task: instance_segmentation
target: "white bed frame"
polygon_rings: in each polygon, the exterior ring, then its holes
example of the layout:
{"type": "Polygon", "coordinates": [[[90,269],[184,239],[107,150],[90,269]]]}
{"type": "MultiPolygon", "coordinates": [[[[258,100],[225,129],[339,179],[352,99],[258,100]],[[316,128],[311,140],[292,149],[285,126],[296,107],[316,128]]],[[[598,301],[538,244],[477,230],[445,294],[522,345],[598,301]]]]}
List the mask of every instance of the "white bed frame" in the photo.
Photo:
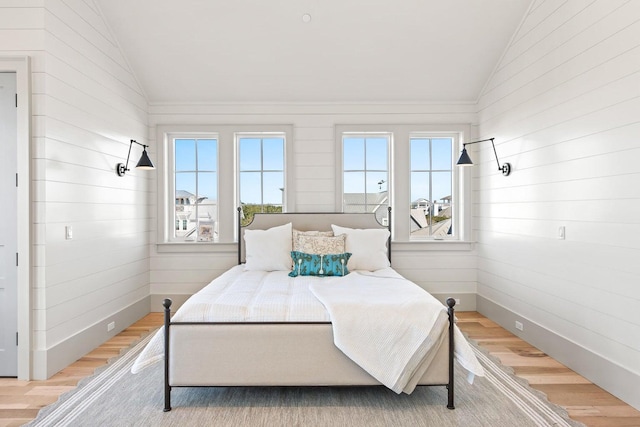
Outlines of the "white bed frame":
{"type": "MultiPolygon", "coordinates": [[[[171,388],[176,387],[215,386],[359,386],[380,385],[380,383],[342,353],[334,344],[331,323],[325,322],[218,323],[171,322],[171,299],[165,299],[163,303],[165,310],[164,412],[171,410],[171,388]]],[[[291,222],[294,228],[302,231],[315,230],[331,230],[331,224],[354,228],[382,228],[373,214],[315,213],[256,214],[251,224],[240,227],[240,208],[238,214],[238,263],[244,261],[244,247],[242,243],[245,229],[265,229],[291,222]]],[[[453,330],[455,300],[450,297],[447,301],[449,318],[449,327],[432,363],[417,385],[444,386],[448,389],[448,409],[454,409],[453,330]]],[[[391,244],[390,238],[388,244],[389,260],[391,244]]]]}

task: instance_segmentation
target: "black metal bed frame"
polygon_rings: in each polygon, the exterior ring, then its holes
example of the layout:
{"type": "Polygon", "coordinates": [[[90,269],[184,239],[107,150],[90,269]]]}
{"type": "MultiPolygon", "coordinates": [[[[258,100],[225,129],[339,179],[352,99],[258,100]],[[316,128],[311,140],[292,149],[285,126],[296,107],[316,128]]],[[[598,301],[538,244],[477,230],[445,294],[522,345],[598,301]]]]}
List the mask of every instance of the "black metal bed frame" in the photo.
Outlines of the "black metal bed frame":
{"type": "MultiPolygon", "coordinates": [[[[264,324],[328,324],[331,322],[171,322],[171,311],[172,299],[163,299],[164,316],[164,412],[171,411],[171,391],[173,387],[191,387],[189,386],[172,386],[169,384],[170,336],[170,326],[175,325],[210,325],[223,324],[227,325],[234,324],[241,325],[264,324]]],[[[454,354],[455,346],[454,339],[455,307],[456,301],[452,298],[446,299],[449,325],[448,326],[449,337],[448,368],[449,372],[447,384],[435,384],[426,386],[443,386],[447,388],[447,408],[452,410],[455,409],[454,402],[454,354]]],[[[242,263],[241,255],[242,227],[240,222],[241,218],[241,208],[238,208],[238,264],[242,263]]],[[[388,228],[390,234],[387,246],[387,253],[390,262],[391,260],[391,209],[389,206],[388,211],[388,228]]]]}

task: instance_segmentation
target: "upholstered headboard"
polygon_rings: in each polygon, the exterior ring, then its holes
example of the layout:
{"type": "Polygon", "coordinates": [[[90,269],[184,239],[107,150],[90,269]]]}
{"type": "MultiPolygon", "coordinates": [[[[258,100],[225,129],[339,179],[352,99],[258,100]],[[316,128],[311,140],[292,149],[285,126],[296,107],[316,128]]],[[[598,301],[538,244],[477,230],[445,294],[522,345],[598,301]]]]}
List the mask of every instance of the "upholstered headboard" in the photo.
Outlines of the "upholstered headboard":
{"type": "MultiPolygon", "coordinates": [[[[321,231],[332,231],[331,225],[334,224],[344,227],[365,229],[370,228],[377,228],[388,229],[391,234],[390,207],[388,210],[388,225],[383,225],[378,222],[374,213],[259,213],[255,214],[251,223],[246,226],[241,226],[241,209],[238,207],[238,216],[237,223],[239,240],[238,249],[238,263],[241,264],[245,261],[244,231],[258,229],[263,230],[285,224],[292,223],[292,227],[297,230],[306,231],[316,230],[321,231]]],[[[391,259],[391,236],[390,234],[387,244],[387,251],[389,262],[391,259]]]]}

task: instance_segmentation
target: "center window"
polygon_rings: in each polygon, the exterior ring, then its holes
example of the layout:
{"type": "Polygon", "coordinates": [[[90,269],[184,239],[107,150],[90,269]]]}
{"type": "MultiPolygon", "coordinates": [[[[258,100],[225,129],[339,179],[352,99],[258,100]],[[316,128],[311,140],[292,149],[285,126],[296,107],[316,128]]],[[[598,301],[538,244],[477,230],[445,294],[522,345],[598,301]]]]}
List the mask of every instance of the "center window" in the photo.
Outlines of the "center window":
{"type": "Polygon", "coordinates": [[[385,223],[387,219],[387,208],[389,204],[389,150],[391,135],[387,133],[376,133],[372,134],[343,134],[343,212],[364,212],[375,213],[380,223],[385,223]]]}
{"type": "Polygon", "coordinates": [[[239,134],[237,138],[239,158],[239,187],[240,205],[242,209],[242,224],[245,225],[251,222],[255,213],[264,213],[283,212],[284,200],[284,157],[285,139],[284,135],[278,134],[261,135],[239,134]]]}

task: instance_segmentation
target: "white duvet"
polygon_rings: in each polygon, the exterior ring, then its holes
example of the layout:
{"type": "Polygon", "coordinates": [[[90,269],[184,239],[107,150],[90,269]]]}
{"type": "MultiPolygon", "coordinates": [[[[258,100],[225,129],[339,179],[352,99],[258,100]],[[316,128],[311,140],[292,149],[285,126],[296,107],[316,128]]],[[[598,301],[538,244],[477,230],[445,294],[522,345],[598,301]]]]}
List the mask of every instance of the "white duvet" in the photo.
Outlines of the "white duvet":
{"type": "MultiPolygon", "coordinates": [[[[172,317],[172,321],[217,322],[276,322],[331,321],[336,346],[377,380],[398,393],[403,391],[410,393],[426,369],[437,348],[447,324],[446,308],[428,293],[389,268],[372,273],[354,272],[344,277],[322,278],[303,276],[291,278],[286,271],[244,271],[243,266],[236,266],[226,272],[190,298],[172,317]]],[[[164,351],[163,330],[160,329],[134,363],[131,372],[136,373],[148,366],[163,359],[164,351]]],[[[483,375],[483,371],[468,343],[455,327],[455,356],[464,368],[472,374],[483,375]]]]}

